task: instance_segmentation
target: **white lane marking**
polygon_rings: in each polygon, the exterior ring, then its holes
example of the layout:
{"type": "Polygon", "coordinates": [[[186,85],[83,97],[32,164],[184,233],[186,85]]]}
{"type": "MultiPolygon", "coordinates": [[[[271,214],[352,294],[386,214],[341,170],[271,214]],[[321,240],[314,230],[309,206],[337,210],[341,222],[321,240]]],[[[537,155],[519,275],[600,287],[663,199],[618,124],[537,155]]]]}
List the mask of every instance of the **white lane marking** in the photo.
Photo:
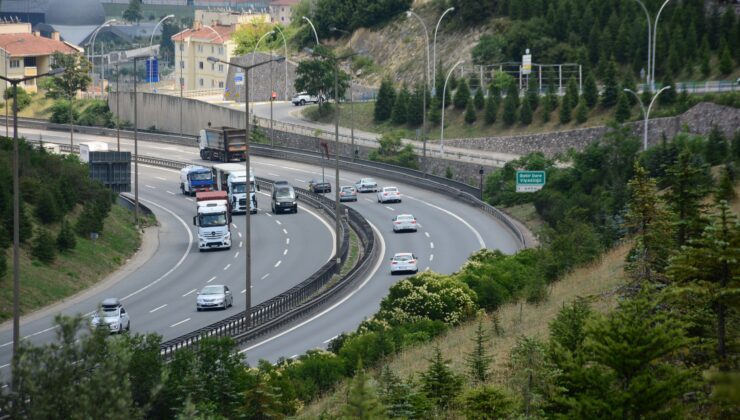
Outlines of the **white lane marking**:
{"type": "Polygon", "coordinates": [[[475,235],[477,239],[481,249],[486,248],[485,243],[480,233],[471,225],[465,220],[456,214],[450,211],[420,199],[410,196],[406,195],[407,198],[420,202],[430,207],[434,208],[451,216],[456,219],[462,223],[475,235]]]}
{"type": "Polygon", "coordinates": [[[276,268],[281,264],[282,260],[279,260],[275,265],[274,267],[276,268]]]}
{"type": "Polygon", "coordinates": [[[373,200],[366,198],[364,199],[369,202],[373,202],[373,200]]]}
{"type": "Polygon", "coordinates": [[[186,322],[190,321],[191,318],[188,318],[186,319],[171,325],[170,327],[172,328],[182,324],[186,322]]]}
{"type": "Polygon", "coordinates": [[[234,223],[232,223],[233,228],[236,229],[238,228],[236,224],[234,223]]]}
{"type": "Polygon", "coordinates": [[[428,232],[424,232],[425,235],[428,239],[430,237],[430,233],[428,232]]]}
{"type": "Polygon", "coordinates": [[[182,295],[182,297],[185,297],[197,291],[197,289],[192,289],[192,290],[182,295]]]}
{"type": "MultiPolygon", "coordinates": [[[[42,330],[25,336],[21,338],[23,339],[27,339],[44,333],[53,330],[57,328],[57,326],[53,326],[42,330]]],[[[8,345],[13,343],[12,341],[8,343],[2,346],[8,345]]],[[[91,315],[91,313],[86,315],[87,316],[91,315]]]]}
{"type": "Polygon", "coordinates": [[[288,249],[285,249],[283,253],[283,255],[287,255],[288,251],[288,249]]]}
{"type": "Polygon", "coordinates": [[[231,265],[232,264],[227,264],[224,268],[223,270],[225,271],[229,269],[231,265]]]}
{"type": "Polygon", "coordinates": [[[194,200],[192,198],[186,197],[186,200],[193,202],[194,200]]]}
{"type": "Polygon", "coordinates": [[[435,254],[431,254],[429,258],[429,261],[433,261],[434,255],[435,254]]]}
{"type": "Polygon", "coordinates": [[[163,177],[155,177],[155,178],[160,180],[167,181],[167,179],[163,177]]]}
{"type": "Polygon", "coordinates": [[[268,173],[268,175],[273,176],[279,177],[281,175],[274,173],[268,173]]]}
{"type": "Polygon", "coordinates": [[[153,313],[167,306],[167,304],[164,304],[160,306],[149,311],[149,313],[153,313]]]}
{"type": "Polygon", "coordinates": [[[9,362],[8,364],[3,364],[5,365],[0,366],[0,369],[10,366],[9,362]]]}
{"type": "Polygon", "coordinates": [[[150,185],[146,185],[145,183],[145,187],[152,189],[156,189],[156,187],[150,185]]]}
{"type": "Polygon", "coordinates": [[[241,240],[239,243],[239,247],[240,249],[243,245],[243,243],[241,240]]]}
{"type": "Polygon", "coordinates": [[[265,214],[269,217],[273,217],[272,216],[271,214],[266,212],[265,214]]]}
{"type": "Polygon", "coordinates": [[[263,280],[267,278],[270,274],[271,273],[268,273],[266,274],[261,277],[261,280],[263,280]]]}
{"type": "Polygon", "coordinates": [[[208,280],[207,279],[207,283],[209,283],[216,279],[218,277],[214,276],[208,280]]]}
{"type": "Polygon", "coordinates": [[[428,265],[425,269],[425,271],[430,271],[430,267],[428,265]]]}
{"type": "Polygon", "coordinates": [[[325,344],[327,344],[339,336],[337,335],[336,335],[322,342],[325,344]]]}
{"type": "Polygon", "coordinates": [[[432,242],[430,242],[430,248],[433,249],[434,249],[434,243],[432,242]]]}
{"type": "Polygon", "coordinates": [[[242,237],[242,233],[241,232],[237,232],[239,237],[241,238],[242,237]]]}
{"type": "Polygon", "coordinates": [[[279,220],[275,220],[275,221],[278,225],[282,225],[282,224],[279,220]]]}
{"type": "Polygon", "coordinates": [[[180,267],[187,257],[191,249],[193,241],[193,235],[191,230],[184,220],[172,211],[167,208],[149,200],[141,199],[142,202],[145,202],[155,206],[169,213],[178,220],[185,229],[189,236],[188,245],[182,257],[176,264],[160,277],[150,283],[139,289],[121,298],[120,301],[126,300],[134,295],[138,294],[156,284],[168,276],[178,268],[180,267]]]}
{"type": "Polygon", "coordinates": [[[295,178],[296,181],[303,183],[307,182],[306,180],[295,178]]]}
{"type": "Polygon", "coordinates": [[[298,354],[294,354],[294,355],[290,357],[290,359],[294,359],[298,358],[298,354]]]}
{"type": "Polygon", "coordinates": [[[235,259],[238,258],[239,254],[239,252],[237,251],[234,256],[235,259]]]}
{"type": "Polygon", "coordinates": [[[1,345],[0,344],[0,348],[8,346],[14,343],[12,342],[14,341],[10,341],[10,342],[5,343],[1,345]]]}
{"type": "Polygon", "coordinates": [[[393,208],[389,206],[385,206],[385,208],[387,208],[389,210],[394,211],[394,208],[393,208]]]}
{"type": "MultiPolygon", "coordinates": [[[[323,311],[312,317],[282,332],[244,349],[239,351],[240,354],[254,349],[262,345],[277,339],[323,316],[348,300],[361,290],[374,276],[385,261],[383,258],[379,258],[372,270],[358,287],[333,305],[323,311]]],[[[375,225],[368,221],[371,227],[376,233],[380,240],[380,256],[385,255],[386,249],[386,245],[382,235],[375,225]]]]}
{"type": "Polygon", "coordinates": [[[290,238],[286,238],[286,245],[289,245],[290,243],[290,238]]]}
{"type": "Polygon", "coordinates": [[[284,234],[286,234],[287,236],[288,233],[286,229],[283,229],[284,234]]]}
{"type": "Polygon", "coordinates": [[[171,195],[175,195],[175,193],[170,191],[166,191],[167,193],[171,195]]]}

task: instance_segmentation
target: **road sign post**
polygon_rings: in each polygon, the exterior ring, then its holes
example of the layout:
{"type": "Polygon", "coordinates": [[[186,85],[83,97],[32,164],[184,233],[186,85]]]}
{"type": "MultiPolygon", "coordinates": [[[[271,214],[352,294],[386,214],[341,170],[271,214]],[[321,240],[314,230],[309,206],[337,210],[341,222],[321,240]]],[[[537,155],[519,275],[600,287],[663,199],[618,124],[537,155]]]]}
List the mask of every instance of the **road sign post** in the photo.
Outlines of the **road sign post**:
{"type": "Polygon", "coordinates": [[[543,188],[546,182],[546,175],[545,171],[529,171],[521,170],[516,172],[516,192],[536,192],[543,188]]]}

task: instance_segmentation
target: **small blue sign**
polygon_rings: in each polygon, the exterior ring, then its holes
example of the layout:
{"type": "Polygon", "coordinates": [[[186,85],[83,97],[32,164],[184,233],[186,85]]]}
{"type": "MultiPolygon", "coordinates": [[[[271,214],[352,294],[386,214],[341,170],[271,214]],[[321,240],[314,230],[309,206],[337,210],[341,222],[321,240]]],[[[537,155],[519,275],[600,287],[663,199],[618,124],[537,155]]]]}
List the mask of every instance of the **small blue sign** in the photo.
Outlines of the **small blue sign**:
{"type": "Polygon", "coordinates": [[[155,83],[159,82],[158,59],[155,57],[151,57],[146,60],[146,66],[145,81],[151,83],[155,83]]]}
{"type": "Polygon", "coordinates": [[[244,73],[235,73],[234,78],[235,85],[239,86],[244,84],[244,73]]]}

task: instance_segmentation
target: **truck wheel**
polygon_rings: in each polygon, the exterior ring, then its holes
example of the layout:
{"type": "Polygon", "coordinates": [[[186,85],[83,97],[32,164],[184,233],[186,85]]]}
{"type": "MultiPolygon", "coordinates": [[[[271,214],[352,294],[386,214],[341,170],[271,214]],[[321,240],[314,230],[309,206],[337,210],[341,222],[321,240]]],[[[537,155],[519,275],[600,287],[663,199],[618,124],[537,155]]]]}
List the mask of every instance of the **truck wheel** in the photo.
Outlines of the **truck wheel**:
{"type": "Polygon", "coordinates": [[[306,104],[306,101],[303,99],[300,100],[300,105],[303,106],[306,104]]]}

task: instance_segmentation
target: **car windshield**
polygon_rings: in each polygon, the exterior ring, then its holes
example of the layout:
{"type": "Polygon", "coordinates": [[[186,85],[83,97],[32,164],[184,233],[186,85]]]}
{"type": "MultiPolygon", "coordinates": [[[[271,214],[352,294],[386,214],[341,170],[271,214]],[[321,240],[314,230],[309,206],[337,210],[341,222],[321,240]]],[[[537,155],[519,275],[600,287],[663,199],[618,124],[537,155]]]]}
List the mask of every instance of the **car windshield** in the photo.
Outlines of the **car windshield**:
{"type": "Polygon", "coordinates": [[[217,214],[201,214],[199,220],[199,225],[202,227],[209,227],[222,226],[227,224],[225,213],[219,213],[217,214]]]}
{"type": "Polygon", "coordinates": [[[275,194],[277,198],[288,198],[292,199],[295,197],[293,189],[285,187],[281,187],[283,188],[277,188],[275,194]]]}
{"type": "Polygon", "coordinates": [[[354,190],[354,188],[352,187],[342,187],[341,191],[342,190],[344,192],[353,192],[354,190]]]}
{"type": "Polygon", "coordinates": [[[388,187],[383,190],[386,192],[396,192],[398,191],[396,187],[388,187]]]}
{"type": "Polygon", "coordinates": [[[103,317],[117,317],[119,312],[119,309],[114,307],[104,307],[101,309],[100,316],[103,317]]]}
{"type": "Polygon", "coordinates": [[[211,173],[209,172],[199,172],[191,174],[191,179],[194,180],[211,180],[211,173]]]}
{"type": "Polygon", "coordinates": [[[397,216],[397,218],[398,221],[409,221],[414,220],[414,217],[411,215],[401,215],[397,216]]]}
{"type": "Polygon", "coordinates": [[[235,183],[237,184],[232,184],[232,193],[235,194],[242,194],[246,192],[246,184],[244,183],[235,183]]]}
{"type": "Polygon", "coordinates": [[[370,178],[366,178],[368,179],[364,179],[363,178],[362,183],[370,184],[374,184],[375,183],[374,179],[370,178]]]}
{"type": "Polygon", "coordinates": [[[412,256],[410,255],[396,255],[394,258],[395,261],[408,261],[412,259],[412,256]]]}
{"type": "Polygon", "coordinates": [[[202,295],[208,295],[223,294],[223,288],[220,286],[207,286],[202,289],[201,294],[202,295]]]}

